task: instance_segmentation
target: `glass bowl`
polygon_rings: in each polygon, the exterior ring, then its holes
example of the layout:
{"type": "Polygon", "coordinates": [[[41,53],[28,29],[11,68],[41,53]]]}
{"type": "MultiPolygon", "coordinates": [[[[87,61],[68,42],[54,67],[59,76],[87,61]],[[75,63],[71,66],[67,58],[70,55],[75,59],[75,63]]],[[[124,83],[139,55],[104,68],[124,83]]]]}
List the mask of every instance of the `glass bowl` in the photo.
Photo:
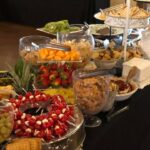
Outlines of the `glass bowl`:
{"type": "Polygon", "coordinates": [[[115,67],[120,59],[121,59],[122,53],[118,51],[114,50],[96,50],[94,51],[93,51],[92,55],[92,59],[98,68],[105,69],[111,69],[115,67]]]}
{"type": "Polygon", "coordinates": [[[92,71],[81,69],[77,69],[79,70],[74,71],[73,76],[73,87],[77,103],[77,104],[82,111],[86,117],[86,123],[85,123],[87,127],[95,127],[100,125],[101,123],[101,121],[98,117],[94,116],[92,116],[96,114],[103,110],[104,106],[106,106],[107,103],[109,98],[109,94],[110,80],[109,81],[110,71],[108,70],[99,70],[94,72],[92,69],[92,71]]]}
{"type": "Polygon", "coordinates": [[[60,36],[60,42],[69,46],[73,49],[75,49],[79,51],[80,52],[83,63],[85,63],[85,64],[89,61],[91,57],[92,51],[93,50],[95,46],[95,42],[93,36],[90,34],[63,34],[61,35],[60,36]]]}
{"type": "Polygon", "coordinates": [[[48,44],[50,42],[50,38],[45,36],[35,35],[31,35],[29,36],[25,36],[21,38],[20,37],[19,44],[19,53],[22,58],[26,61],[29,62],[34,63],[36,62],[38,57],[37,50],[39,49],[39,45],[44,44],[48,44]]]}
{"type": "Polygon", "coordinates": [[[14,119],[14,115],[13,108],[9,102],[7,100],[3,99],[0,101],[0,143],[4,142],[10,135],[12,131],[13,127],[14,119]]]}

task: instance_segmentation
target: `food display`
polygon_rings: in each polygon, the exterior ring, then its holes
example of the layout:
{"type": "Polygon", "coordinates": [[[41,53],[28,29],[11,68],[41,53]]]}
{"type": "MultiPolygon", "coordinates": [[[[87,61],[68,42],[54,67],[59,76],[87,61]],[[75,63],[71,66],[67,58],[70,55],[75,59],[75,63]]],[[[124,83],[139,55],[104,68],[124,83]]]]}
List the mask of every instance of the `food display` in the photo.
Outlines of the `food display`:
{"type": "Polygon", "coordinates": [[[122,53],[117,50],[102,50],[104,51],[100,50],[101,51],[96,50],[94,52],[93,50],[92,59],[98,59],[103,61],[104,60],[109,60],[120,59],[122,54],[120,54],[122,53]]]}
{"type": "Polygon", "coordinates": [[[99,35],[100,36],[110,36],[110,33],[113,37],[114,36],[118,35],[123,34],[123,30],[119,28],[114,28],[110,29],[110,27],[104,24],[90,24],[89,27],[90,33],[97,36],[99,35]]]}
{"type": "Polygon", "coordinates": [[[12,81],[12,79],[8,71],[0,71],[0,86],[4,86],[11,85],[12,81]]]}
{"type": "Polygon", "coordinates": [[[120,52],[116,50],[97,50],[93,51],[93,53],[91,57],[94,62],[95,62],[96,66],[104,69],[111,69],[116,66],[117,62],[118,62],[122,55],[121,52],[120,52]]]}
{"type": "Polygon", "coordinates": [[[55,88],[62,87],[68,87],[72,85],[72,75],[73,71],[77,69],[77,64],[75,63],[63,63],[65,64],[59,63],[53,63],[51,64],[39,65],[35,70],[36,79],[35,86],[38,88],[42,88],[40,89],[51,87],[55,88]]]}
{"type": "Polygon", "coordinates": [[[16,94],[12,85],[9,85],[5,86],[0,86],[0,99],[5,98],[9,98],[15,95],[16,94]]]}
{"type": "Polygon", "coordinates": [[[90,59],[92,51],[94,48],[94,39],[92,35],[90,34],[76,34],[78,35],[72,34],[66,34],[68,35],[64,35],[64,37],[62,39],[62,43],[66,45],[71,47],[71,49],[74,49],[79,51],[80,53],[81,58],[83,65],[84,63],[86,64],[90,59]]]}
{"type": "Polygon", "coordinates": [[[74,109],[72,106],[68,106],[65,101],[63,97],[60,95],[56,95],[52,96],[44,94],[39,91],[34,91],[34,93],[29,92],[24,95],[20,95],[19,94],[17,98],[11,98],[10,101],[12,104],[14,108],[15,112],[15,116],[14,127],[13,131],[16,136],[35,137],[42,138],[46,141],[50,141],[58,138],[66,134],[70,127],[70,125],[74,125],[74,118],[73,120],[74,114],[74,109]]]}
{"type": "Polygon", "coordinates": [[[95,114],[99,112],[104,106],[107,100],[108,88],[106,81],[104,77],[84,77],[84,74],[83,77],[80,77],[80,75],[83,76],[79,73],[78,75],[77,71],[74,75],[74,78],[73,87],[76,97],[77,103],[83,112],[83,113],[88,114],[95,114]]]}
{"type": "Polygon", "coordinates": [[[112,82],[118,86],[118,94],[123,94],[131,92],[133,90],[131,84],[124,81],[125,80],[118,79],[116,80],[111,80],[112,82]]]}
{"type": "Polygon", "coordinates": [[[57,61],[79,61],[80,59],[80,55],[79,51],[78,51],[74,49],[73,51],[73,49],[70,51],[66,51],[58,50],[47,48],[41,48],[43,49],[39,49],[38,53],[39,57],[39,61],[54,61],[52,60],[57,61]]]}
{"type": "Polygon", "coordinates": [[[75,96],[72,88],[62,88],[52,89],[51,88],[43,90],[43,93],[53,95],[57,95],[58,94],[62,95],[65,99],[65,101],[68,103],[66,104],[71,104],[71,105],[75,104],[75,96]]]}
{"type": "MultiPolygon", "coordinates": [[[[115,66],[119,60],[123,57],[123,48],[121,47],[117,47],[119,48],[115,48],[108,50],[110,49],[102,50],[98,50],[98,49],[94,51],[93,52],[91,57],[92,59],[98,67],[111,69],[111,68],[115,67],[115,66]]],[[[126,55],[126,59],[129,60],[136,57],[137,58],[142,58],[144,55],[142,51],[138,48],[134,48],[128,47],[127,50],[126,55]]]]}
{"type": "MultiPolygon", "coordinates": [[[[129,13],[129,17],[132,18],[146,18],[150,16],[150,14],[146,11],[143,9],[136,6],[134,6],[130,8],[129,13]]],[[[128,10],[126,5],[123,6],[118,9],[111,10],[108,15],[110,16],[117,17],[126,17],[127,11],[128,10]]]]}
{"type": "Polygon", "coordinates": [[[111,81],[114,85],[115,83],[117,87],[117,91],[116,98],[115,97],[116,101],[122,101],[128,99],[138,90],[138,86],[137,83],[132,80],[128,82],[127,83],[126,78],[116,77],[115,77],[111,79],[111,81]]]}
{"type": "Polygon", "coordinates": [[[70,51],[63,51],[58,49],[56,50],[57,49],[47,48],[42,48],[37,51],[28,51],[24,50],[20,52],[21,56],[28,62],[35,63],[40,62],[57,61],[80,61],[81,59],[80,54],[78,50],[73,49],[70,51]]]}
{"type": "Polygon", "coordinates": [[[81,30],[81,28],[77,26],[72,26],[74,25],[71,26],[68,21],[69,20],[60,20],[62,21],[50,22],[46,23],[44,27],[43,26],[42,30],[48,32],[49,33],[56,34],[58,32],[63,32],[64,33],[77,31],[81,30]]]}
{"type": "Polygon", "coordinates": [[[22,138],[20,139],[14,139],[13,142],[9,143],[6,147],[6,150],[42,150],[42,143],[40,138],[22,138]]]}
{"type": "MultiPolygon", "coordinates": [[[[102,122],[103,118],[100,119],[94,115],[104,111],[108,113],[101,113],[103,116],[111,114],[113,109],[117,105],[113,105],[115,101],[122,101],[130,98],[138,89],[150,84],[150,61],[144,59],[144,54],[138,46],[136,47],[131,39],[137,37],[135,33],[127,37],[130,45],[124,47],[119,44],[127,41],[120,42],[122,39],[119,37],[119,43],[116,39],[118,35],[123,34],[123,29],[126,23],[127,5],[120,5],[118,6],[103,10],[94,17],[105,20],[105,25],[95,24],[91,24],[85,32],[82,28],[82,32],[78,32],[81,28],[72,26],[69,24],[68,20],[63,20],[55,22],[50,22],[45,25],[42,30],[49,33],[57,35],[57,38],[50,40],[49,38],[39,36],[38,39],[44,39],[36,43],[36,37],[30,39],[28,44],[23,42],[24,37],[20,40],[19,53],[21,58],[13,68],[9,66],[9,73],[0,72],[0,143],[4,150],[76,150],[82,145],[85,138],[85,132],[84,127],[98,127],[102,122]],[[109,36],[116,36],[115,39],[110,39],[110,45],[108,40],[103,41],[98,39],[93,39],[98,35],[109,36]],[[134,76],[129,72],[133,65],[137,67],[137,74],[134,76]],[[100,44],[101,48],[95,48],[95,41],[100,44]],[[125,48],[126,48],[126,59],[123,60],[125,48]],[[113,28],[110,35],[110,26],[113,28]],[[121,77],[116,76],[122,73],[121,77]],[[72,35],[72,31],[77,33],[72,35]]],[[[148,12],[136,6],[130,8],[129,15],[129,28],[135,27],[136,28],[145,27],[146,22],[150,15],[148,12]]]]}
{"type": "Polygon", "coordinates": [[[12,119],[14,119],[13,108],[9,102],[5,100],[1,100],[0,103],[0,143],[4,142],[9,137],[11,133],[13,128],[13,124],[14,120],[12,119]]]}

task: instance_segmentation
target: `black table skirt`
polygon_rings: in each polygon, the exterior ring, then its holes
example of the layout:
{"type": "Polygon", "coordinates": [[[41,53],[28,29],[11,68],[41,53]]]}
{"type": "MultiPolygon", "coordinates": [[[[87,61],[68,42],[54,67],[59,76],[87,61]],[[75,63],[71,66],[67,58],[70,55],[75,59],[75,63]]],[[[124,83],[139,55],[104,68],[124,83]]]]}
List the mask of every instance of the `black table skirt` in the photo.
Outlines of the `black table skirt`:
{"type": "MultiPolygon", "coordinates": [[[[129,110],[113,118],[110,122],[106,122],[102,124],[102,126],[95,128],[86,128],[87,136],[84,145],[84,150],[150,150],[150,116],[149,118],[150,112],[150,86],[148,86],[142,90],[140,90],[128,100],[129,106],[129,110]]],[[[122,103],[124,102],[120,102],[118,103],[122,103]]]]}
{"type": "Polygon", "coordinates": [[[42,26],[46,23],[52,21],[56,21],[65,19],[69,20],[70,23],[82,23],[85,21],[89,23],[94,23],[97,21],[96,20],[93,16],[96,11],[98,11],[98,8],[105,8],[109,6],[109,0],[107,0],[99,2],[99,0],[2,0],[0,4],[0,20],[8,21],[12,21],[17,23],[21,23],[21,24],[34,26],[38,27],[42,26]]]}

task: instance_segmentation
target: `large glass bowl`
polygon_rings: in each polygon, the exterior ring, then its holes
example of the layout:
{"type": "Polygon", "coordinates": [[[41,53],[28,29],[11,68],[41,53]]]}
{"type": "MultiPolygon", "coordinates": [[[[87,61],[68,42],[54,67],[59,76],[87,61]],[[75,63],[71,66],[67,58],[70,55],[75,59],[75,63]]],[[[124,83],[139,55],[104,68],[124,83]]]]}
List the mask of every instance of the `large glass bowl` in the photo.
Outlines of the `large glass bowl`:
{"type": "Polygon", "coordinates": [[[79,69],[73,72],[73,87],[75,95],[77,102],[77,104],[82,111],[86,117],[86,123],[85,123],[87,127],[95,127],[100,125],[101,124],[101,120],[98,117],[94,116],[92,116],[96,114],[103,110],[104,106],[106,106],[107,103],[109,99],[110,83],[109,77],[110,78],[109,74],[109,70],[99,70],[94,72],[92,71],[88,71],[83,69],[79,69]]]}
{"type": "Polygon", "coordinates": [[[6,100],[1,100],[0,103],[0,143],[4,142],[9,137],[11,133],[13,128],[14,118],[13,108],[10,103],[6,100]]]}
{"type": "Polygon", "coordinates": [[[90,34],[61,34],[60,37],[60,42],[69,46],[73,49],[75,49],[79,51],[80,52],[83,63],[85,64],[89,61],[91,57],[92,51],[94,49],[95,43],[93,36],[90,34]]]}

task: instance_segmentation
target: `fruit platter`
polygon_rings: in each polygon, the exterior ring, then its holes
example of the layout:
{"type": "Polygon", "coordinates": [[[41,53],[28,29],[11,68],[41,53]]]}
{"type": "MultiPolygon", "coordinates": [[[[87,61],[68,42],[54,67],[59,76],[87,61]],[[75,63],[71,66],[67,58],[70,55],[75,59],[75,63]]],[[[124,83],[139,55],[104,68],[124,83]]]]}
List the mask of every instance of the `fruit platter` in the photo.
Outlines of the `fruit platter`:
{"type": "Polygon", "coordinates": [[[0,143],[7,143],[3,145],[3,149],[13,149],[14,146],[19,147],[20,140],[26,141],[26,139],[28,143],[40,143],[41,150],[51,149],[50,150],[56,149],[59,150],[70,150],[70,147],[74,149],[79,148],[82,144],[85,138],[84,124],[84,120],[83,116],[81,112],[75,104],[75,98],[72,87],[72,72],[77,68],[76,64],[64,64],[60,63],[47,64],[43,64],[36,66],[27,63],[21,58],[14,67],[10,67],[10,76],[12,81],[12,85],[5,85],[6,93],[9,94],[9,89],[13,88],[15,94],[5,97],[2,95],[0,103],[0,110],[1,112],[1,106],[3,113],[1,113],[0,120],[2,125],[0,130],[0,143]],[[40,83],[40,86],[37,86],[37,78],[40,83]],[[11,109],[7,109],[7,105],[11,107],[11,109]],[[5,104],[4,109],[1,105],[5,104]],[[21,136],[21,138],[18,142],[18,140],[21,136]],[[8,110],[6,112],[3,110],[8,110]]]}
{"type": "MultiPolygon", "coordinates": [[[[85,127],[95,127],[101,124],[100,119],[97,125],[87,126],[87,118],[97,117],[96,115],[102,112],[106,113],[112,110],[116,101],[122,101],[130,98],[139,88],[135,81],[127,82],[126,77],[130,74],[130,70],[133,66],[129,63],[132,59],[134,65],[140,63],[134,63],[137,59],[141,62],[143,59],[143,53],[136,47],[132,48],[128,47],[126,55],[127,55],[127,61],[126,63],[121,62],[123,48],[111,42],[107,49],[94,49],[92,41],[93,41],[92,36],[85,35],[91,38],[87,40],[83,35],[81,40],[77,34],[77,40],[65,37],[63,43],[57,43],[55,38],[52,40],[45,44],[41,44],[30,42],[34,49],[29,46],[25,46],[19,50],[20,58],[14,66],[9,66],[9,72],[0,72],[0,111],[3,110],[0,114],[0,143],[2,146],[3,150],[20,150],[21,145],[26,150],[77,150],[82,146],[85,138],[85,127]],[[129,72],[128,74],[124,74],[125,77],[117,78],[116,73],[117,64],[122,63],[121,67],[123,67],[124,72],[129,72]]],[[[142,69],[137,67],[137,74],[143,71],[142,69]]],[[[150,64],[150,63],[143,63],[143,65],[150,64]]]]}
{"type": "Polygon", "coordinates": [[[54,22],[49,22],[44,25],[45,26],[41,28],[37,28],[38,31],[39,29],[39,31],[54,35],[56,35],[58,31],[59,32],[68,33],[68,32],[73,33],[81,32],[82,30],[83,25],[81,24],[69,24],[69,21],[67,20],[62,20],[54,22]]]}

